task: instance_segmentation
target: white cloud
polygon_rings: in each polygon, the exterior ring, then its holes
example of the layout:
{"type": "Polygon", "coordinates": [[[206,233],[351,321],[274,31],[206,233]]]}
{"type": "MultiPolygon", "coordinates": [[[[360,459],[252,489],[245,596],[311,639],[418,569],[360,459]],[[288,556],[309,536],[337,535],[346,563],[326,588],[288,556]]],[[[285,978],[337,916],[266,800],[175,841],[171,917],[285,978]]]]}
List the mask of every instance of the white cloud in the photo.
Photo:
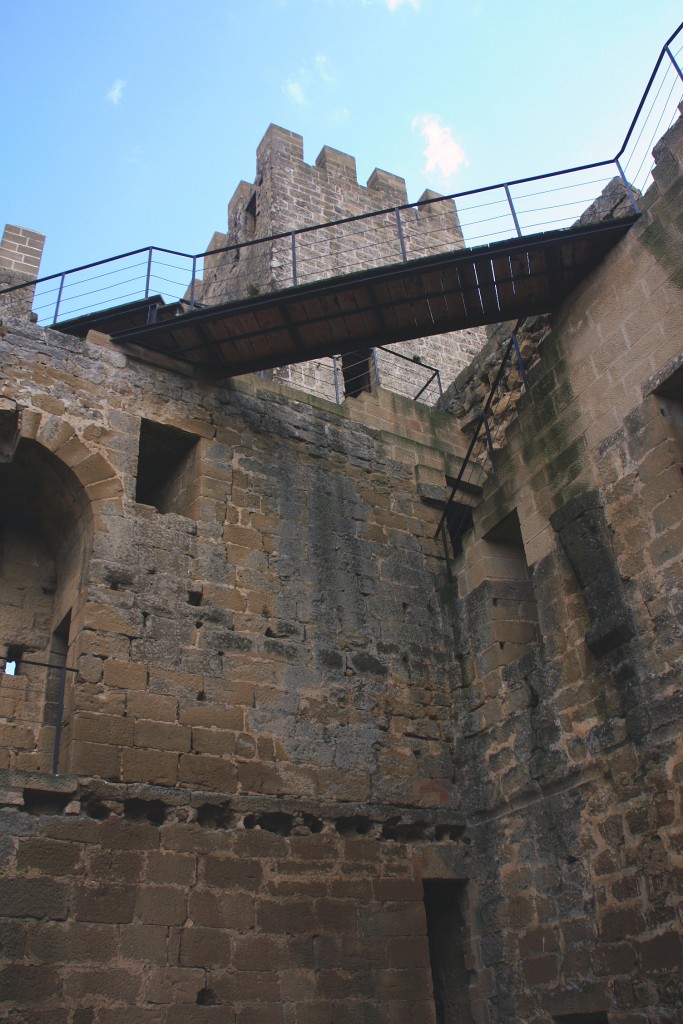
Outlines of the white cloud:
{"type": "Polygon", "coordinates": [[[109,90],[106,95],[106,99],[114,105],[118,105],[121,101],[124,89],[127,84],[125,80],[117,79],[109,90]]]}
{"type": "Polygon", "coordinates": [[[437,172],[445,178],[449,178],[456,174],[460,168],[468,164],[466,154],[458,142],[453,138],[451,128],[443,124],[438,116],[433,114],[422,114],[413,118],[412,129],[419,132],[427,143],[423,151],[426,161],[423,169],[425,173],[437,172]]]}
{"type": "Polygon", "coordinates": [[[290,100],[299,105],[305,105],[307,101],[304,91],[303,85],[298,81],[290,79],[283,85],[283,90],[290,100]]]}
{"type": "Polygon", "coordinates": [[[315,81],[317,77],[328,87],[333,87],[335,83],[335,78],[330,70],[328,57],[324,53],[319,53],[308,64],[301,67],[297,74],[287,80],[282,87],[285,94],[291,101],[299,105],[307,105],[309,101],[309,93],[312,86],[315,92],[315,81]]]}
{"type": "Polygon", "coordinates": [[[330,85],[334,84],[335,79],[328,69],[328,59],[325,54],[319,53],[314,60],[315,67],[319,75],[325,84],[330,85]]]}
{"type": "Polygon", "coordinates": [[[420,0],[385,0],[388,9],[393,12],[401,6],[405,4],[411,6],[416,10],[420,10],[421,5],[420,0]]]}
{"type": "Polygon", "coordinates": [[[333,111],[330,115],[331,121],[335,123],[342,123],[348,121],[351,115],[350,110],[346,107],[342,107],[333,111]]]}

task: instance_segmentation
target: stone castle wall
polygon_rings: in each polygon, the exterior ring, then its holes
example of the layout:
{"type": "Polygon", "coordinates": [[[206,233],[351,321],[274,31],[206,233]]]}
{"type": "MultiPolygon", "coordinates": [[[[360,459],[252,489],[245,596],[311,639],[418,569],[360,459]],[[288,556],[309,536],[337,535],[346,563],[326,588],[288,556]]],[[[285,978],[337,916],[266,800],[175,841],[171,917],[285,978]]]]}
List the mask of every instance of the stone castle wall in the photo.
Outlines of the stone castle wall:
{"type": "Polygon", "coordinates": [[[450,675],[453,637],[433,532],[439,511],[420,500],[420,475],[453,473],[462,445],[447,414],[420,409],[394,395],[366,396],[347,409],[312,399],[303,404],[277,385],[237,383],[226,391],[134,363],[96,334],[84,342],[8,318],[3,327],[3,360],[19,414],[13,422],[20,435],[13,459],[0,467],[0,483],[14,511],[3,523],[0,604],[3,651],[17,660],[17,674],[2,678],[4,928],[7,962],[0,975],[0,992],[10,1012],[62,1020],[122,1021],[137,1011],[145,1020],[321,1020],[331,1013],[369,1014],[369,1004],[432,1018],[422,878],[466,857],[453,768],[450,675]],[[49,783],[56,724],[45,715],[50,673],[30,663],[47,661],[69,604],[68,669],[59,779],[49,783]],[[25,563],[47,565],[48,582],[13,569],[25,549],[25,563]],[[68,552],[81,551],[76,573],[68,552]],[[32,700],[17,705],[22,687],[32,700]]]}
{"type": "Polygon", "coordinates": [[[643,200],[643,217],[554,317],[479,498],[449,585],[435,526],[468,441],[453,417],[381,390],[340,406],[258,377],[218,386],[135,360],[94,332],[83,342],[2,314],[1,453],[0,652],[17,660],[17,674],[0,676],[0,714],[4,741],[0,821],[3,951],[0,991],[11,1024],[171,1024],[176,1021],[293,1024],[413,1024],[676,1024],[683,1009],[683,704],[682,579],[683,481],[681,259],[683,132],[680,121],[658,146],[655,183],[643,200]],[[55,742],[54,678],[28,663],[62,659],[67,669],[59,776],[48,775],[55,742]]]}
{"type": "MultiPolygon", "coordinates": [[[[312,166],[303,161],[303,137],[271,124],[258,148],[255,183],[241,182],[229,203],[228,234],[214,233],[209,249],[241,244],[255,239],[389,209],[383,216],[296,235],[296,263],[298,284],[401,261],[402,254],[395,209],[409,203],[404,179],[376,168],[364,187],[357,182],[355,158],[325,146],[312,166]]],[[[292,240],[289,236],[206,258],[202,284],[197,293],[199,300],[210,304],[288,287],[293,283],[292,240]]],[[[437,194],[427,189],[419,199],[427,205],[399,212],[406,253],[409,260],[463,246],[463,239],[455,203],[438,199],[437,194]]],[[[405,355],[416,356],[440,370],[444,388],[464,368],[483,343],[484,333],[480,328],[406,342],[401,348],[405,355]]],[[[328,398],[335,396],[334,376],[330,360],[274,370],[275,378],[328,398]]],[[[379,352],[376,357],[381,385],[401,393],[417,393],[424,383],[424,374],[379,352]]]]}
{"type": "Polygon", "coordinates": [[[497,1020],[595,1019],[621,1024],[639,1021],[674,1021],[681,1015],[681,826],[683,637],[681,627],[683,498],[681,450],[683,335],[680,282],[680,232],[668,215],[680,206],[683,132],[680,120],[658,148],[655,184],[643,201],[644,217],[556,316],[530,375],[530,393],[519,400],[517,419],[509,429],[457,567],[465,670],[456,697],[461,772],[467,776],[464,800],[483,867],[490,846],[506,854],[485,867],[476,888],[485,913],[477,922],[496,967],[497,1020]]]}

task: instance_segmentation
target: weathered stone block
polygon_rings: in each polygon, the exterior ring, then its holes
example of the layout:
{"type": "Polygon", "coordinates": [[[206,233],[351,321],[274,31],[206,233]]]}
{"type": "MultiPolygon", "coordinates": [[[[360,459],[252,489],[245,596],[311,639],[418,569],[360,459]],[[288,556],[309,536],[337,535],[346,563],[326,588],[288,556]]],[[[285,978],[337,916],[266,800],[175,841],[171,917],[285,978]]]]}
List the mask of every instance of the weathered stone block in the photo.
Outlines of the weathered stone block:
{"type": "Polygon", "coordinates": [[[70,875],[74,873],[81,860],[82,852],[80,845],[41,838],[27,838],[20,843],[17,858],[17,868],[20,872],[26,870],[35,870],[39,872],[59,876],[70,875]]]}
{"type": "Polygon", "coordinates": [[[159,750],[183,752],[189,751],[191,747],[191,730],[180,725],[162,723],[140,719],[135,723],[134,734],[134,742],[136,746],[155,748],[159,750]]]}
{"type": "Polygon", "coordinates": [[[69,888],[68,883],[38,878],[17,877],[6,881],[3,885],[3,914],[8,917],[25,917],[43,919],[62,920],[66,917],[69,898],[69,888]]]}
{"type": "Polygon", "coordinates": [[[122,750],[121,761],[121,776],[125,782],[144,782],[161,785],[174,785],[178,777],[178,757],[175,753],[129,748],[122,750]]]}
{"type": "Polygon", "coordinates": [[[217,928],[195,927],[187,927],[182,930],[180,962],[183,966],[194,967],[200,967],[205,970],[213,968],[227,966],[231,960],[230,940],[224,931],[217,928]]]}
{"type": "Polygon", "coordinates": [[[86,883],[78,886],[74,892],[73,901],[73,910],[77,921],[82,921],[100,923],[130,923],[133,918],[135,903],[135,891],[129,887],[115,884],[98,884],[86,883]]]}
{"type": "Polygon", "coordinates": [[[164,965],[167,960],[167,943],[168,929],[164,926],[134,924],[119,926],[119,948],[122,959],[138,963],[142,962],[148,965],[153,964],[164,965]]]}
{"type": "Polygon", "coordinates": [[[3,968],[0,972],[0,999],[5,1005],[12,1003],[25,1004],[26,996],[28,992],[32,1001],[51,1001],[59,987],[59,976],[57,970],[43,966],[14,964],[3,968]]]}
{"type": "Polygon", "coordinates": [[[33,928],[28,937],[28,950],[32,959],[46,963],[76,962],[88,964],[92,962],[99,963],[107,962],[114,957],[117,949],[117,936],[114,926],[98,924],[79,924],[71,922],[67,924],[51,924],[33,928]]]}
{"type": "MultiPolygon", "coordinates": [[[[108,686],[115,686],[133,690],[144,690],[147,683],[147,667],[143,665],[109,659],[104,662],[104,684],[108,686]]],[[[106,625],[98,625],[98,628],[107,629],[106,625]]]]}
{"type": "Polygon", "coordinates": [[[187,895],[184,887],[151,885],[138,891],[135,902],[135,915],[144,925],[179,925],[185,922],[187,915],[187,895]]]}
{"type": "Polygon", "coordinates": [[[233,793],[237,788],[237,773],[235,765],[222,758],[209,755],[180,754],[178,776],[180,782],[218,792],[233,793]]]}

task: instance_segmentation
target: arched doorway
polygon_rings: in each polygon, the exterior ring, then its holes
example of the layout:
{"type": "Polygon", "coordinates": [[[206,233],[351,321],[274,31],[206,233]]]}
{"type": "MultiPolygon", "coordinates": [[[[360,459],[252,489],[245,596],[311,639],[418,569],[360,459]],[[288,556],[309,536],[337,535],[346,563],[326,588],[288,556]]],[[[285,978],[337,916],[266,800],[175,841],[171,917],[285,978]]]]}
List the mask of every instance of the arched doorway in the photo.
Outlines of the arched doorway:
{"type": "Polygon", "coordinates": [[[89,500],[75,475],[57,457],[34,441],[22,439],[11,463],[0,464],[0,681],[0,732],[3,737],[0,766],[42,771],[50,770],[68,689],[63,684],[73,675],[70,657],[72,619],[83,595],[83,577],[92,534],[89,500]]]}

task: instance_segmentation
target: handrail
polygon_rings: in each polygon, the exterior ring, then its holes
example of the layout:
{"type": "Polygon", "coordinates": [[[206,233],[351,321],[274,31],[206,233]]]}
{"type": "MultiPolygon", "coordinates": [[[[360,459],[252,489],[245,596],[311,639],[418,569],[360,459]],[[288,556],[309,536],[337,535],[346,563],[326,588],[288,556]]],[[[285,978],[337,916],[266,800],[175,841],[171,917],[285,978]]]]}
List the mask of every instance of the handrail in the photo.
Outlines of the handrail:
{"type": "Polygon", "coordinates": [[[616,155],[614,159],[615,163],[622,156],[627,146],[641,112],[660,66],[665,55],[669,56],[680,75],[680,70],[669,50],[670,45],[683,28],[683,22],[678,27],[665,43],[661,50],[638,106],[621,148],[616,155]]]}
{"type": "Polygon", "coordinates": [[[473,195],[477,195],[521,184],[612,165],[616,160],[610,159],[537,175],[521,178],[468,190],[368,212],[257,238],[193,254],[156,246],[147,246],[105,258],[26,282],[0,289],[1,294],[43,283],[140,254],[152,252],[164,253],[190,260],[197,260],[204,257],[217,255],[237,250],[243,250],[256,245],[306,234],[311,232],[357,222],[401,211],[420,208],[437,203],[443,203],[473,195]]]}
{"type": "MultiPolygon", "coordinates": [[[[401,212],[412,210],[418,211],[438,203],[454,202],[467,197],[501,191],[505,193],[517,234],[521,231],[510,193],[512,187],[611,166],[615,166],[620,178],[627,180],[619,162],[627,147],[663,60],[667,55],[682,81],[683,74],[669,46],[683,31],[682,22],[668,39],[662,48],[623,143],[615,157],[549,172],[509,180],[490,185],[394,206],[277,233],[192,254],[164,247],[148,246],[87,263],[67,270],[36,278],[0,289],[0,296],[60,279],[60,298],[67,277],[146,253],[150,267],[154,252],[192,261],[193,276],[191,288],[194,296],[194,274],[198,260],[230,252],[247,250],[251,247],[286,239],[291,240],[294,283],[298,283],[296,239],[316,231],[321,231],[371,219],[393,215],[397,221],[399,238],[402,242],[401,212]]],[[[149,292],[149,268],[145,290],[149,292]]],[[[405,244],[400,247],[405,261],[405,244]]]]}
{"type": "Polygon", "coordinates": [[[515,336],[521,325],[522,321],[518,320],[512,332],[504,353],[493,384],[489,392],[466,453],[462,461],[456,480],[453,485],[434,535],[435,539],[445,523],[448,508],[460,486],[464,474],[481,431],[482,426],[485,426],[487,414],[493,398],[505,370],[510,354],[513,349],[515,336]]]}
{"type": "MultiPolygon", "coordinates": [[[[19,663],[19,667],[27,666],[50,669],[59,673],[59,684],[57,698],[56,718],[54,723],[55,731],[52,752],[52,762],[51,773],[55,776],[59,774],[59,762],[61,747],[66,687],[66,677],[69,673],[76,677],[79,672],[78,668],[69,667],[65,664],[40,661],[22,657],[19,663]]],[[[3,672],[6,671],[7,665],[12,663],[12,659],[5,656],[0,656],[0,661],[4,665],[3,672]]],[[[14,678],[14,672],[7,678],[14,678]]],[[[23,719],[19,721],[27,721],[23,719]]]]}

